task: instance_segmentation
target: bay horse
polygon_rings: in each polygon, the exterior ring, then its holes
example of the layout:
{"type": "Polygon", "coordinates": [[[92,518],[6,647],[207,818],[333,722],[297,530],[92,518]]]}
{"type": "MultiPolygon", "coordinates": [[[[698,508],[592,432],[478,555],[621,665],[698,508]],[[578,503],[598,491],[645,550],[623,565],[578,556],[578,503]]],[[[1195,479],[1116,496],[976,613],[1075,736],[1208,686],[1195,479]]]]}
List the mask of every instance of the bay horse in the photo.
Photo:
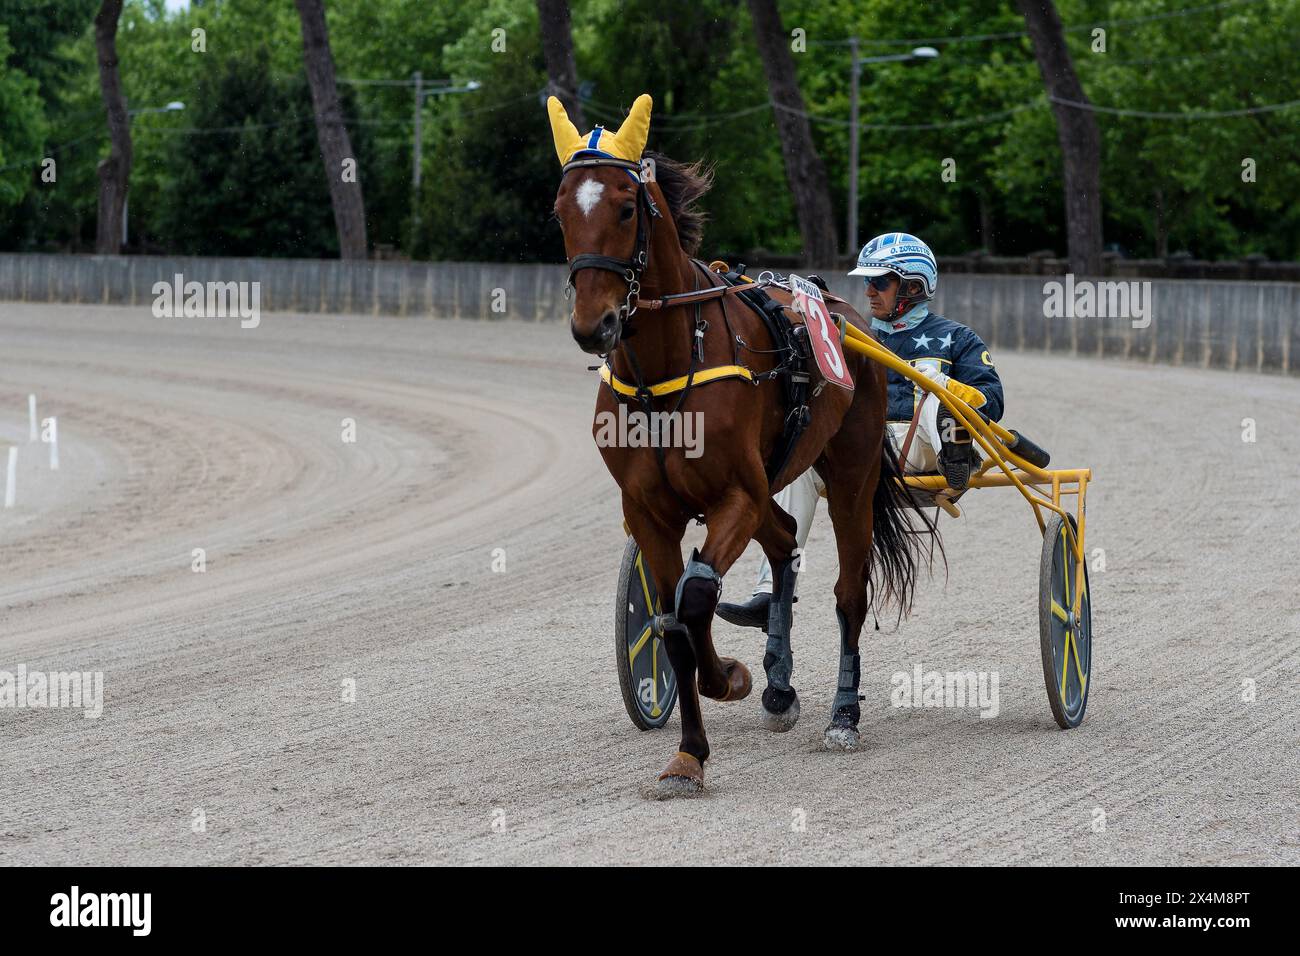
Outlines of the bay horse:
{"type": "MultiPolygon", "coordinates": [[[[809,391],[807,424],[774,477],[768,474],[769,457],[782,439],[789,414],[778,379],[790,361],[759,313],[741,303],[736,290],[695,258],[704,218],[693,204],[711,185],[711,173],[654,153],[643,163],[652,100],[642,94],[619,129],[579,134],[555,96],[548,100],[553,136],[563,171],[553,210],[563,232],[574,305],[569,329],[582,350],[606,358],[596,400],[595,435],[623,401],[638,401],[647,410],[698,414],[705,453],[690,458],[680,449],[596,441],[605,464],[621,490],[623,514],[665,607],[654,621],[678,680],[682,730],[679,746],[655,785],[663,796],[695,792],[703,787],[703,765],[710,754],[698,695],[721,701],[742,700],[753,685],[742,662],[717,656],[710,628],[723,578],[751,541],[758,540],[774,571],[774,588],[764,665],[769,683],[762,695],[762,721],[770,730],[789,731],[799,714],[790,639],[797,559],[794,519],[771,499],[774,493],[812,466],[824,481],[840,568],[834,590],[841,645],[839,676],[824,743],[834,749],[851,749],[859,744],[859,634],[872,607],[896,602],[901,617],[910,604],[922,550],[911,516],[934,528],[896,484],[898,461],[885,437],[886,370],[852,351],[843,355],[857,387],[815,387],[809,391]],[[691,518],[702,518],[708,529],[704,545],[684,563],[680,544],[691,518]]],[[[830,297],[845,319],[869,334],[870,326],[846,302],[830,297]]],[[[792,302],[791,292],[773,284],[763,290],[785,307],[792,302]]]]}

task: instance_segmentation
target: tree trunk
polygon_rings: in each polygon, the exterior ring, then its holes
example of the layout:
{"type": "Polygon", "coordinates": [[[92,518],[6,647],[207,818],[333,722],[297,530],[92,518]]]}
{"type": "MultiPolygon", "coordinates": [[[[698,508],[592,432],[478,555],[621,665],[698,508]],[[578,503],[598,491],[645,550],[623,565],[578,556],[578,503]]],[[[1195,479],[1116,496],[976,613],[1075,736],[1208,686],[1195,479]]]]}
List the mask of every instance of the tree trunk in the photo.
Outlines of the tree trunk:
{"type": "Polygon", "coordinates": [[[556,96],[562,103],[569,118],[580,132],[587,132],[587,125],[578,95],[578,82],[573,47],[569,6],[567,0],[537,0],[542,46],[548,79],[547,93],[556,96]]]}
{"type": "Polygon", "coordinates": [[[342,259],[365,259],[367,255],[366,221],[359,171],[342,114],[322,0],[295,0],[300,16],[306,72],[311,91],[319,145],[325,166],[342,259]]]}
{"type": "Polygon", "coordinates": [[[1099,275],[1101,271],[1102,231],[1101,202],[1101,154],[1100,137],[1095,115],[1090,108],[1066,105],[1060,101],[1089,104],[1073,66],[1065,40],[1061,20],[1051,0],[1017,0],[1033,44],[1036,58],[1056,119],[1059,141],[1064,159],[1064,187],[1070,271],[1080,275],[1099,275]]]}
{"type": "Polygon", "coordinates": [[[787,178],[794,200],[803,246],[803,256],[806,263],[826,268],[835,265],[837,250],[836,233],[825,168],[814,147],[802,96],[798,85],[793,58],[788,45],[790,38],[782,26],[775,0],[747,0],[774,111],[787,178]]]}
{"type": "Polygon", "coordinates": [[[95,40],[102,98],[105,106],[110,140],[110,154],[98,164],[99,192],[96,240],[96,253],[103,255],[115,255],[121,252],[123,215],[133,155],[127,107],[121,86],[115,41],[123,0],[104,0],[95,18],[95,40]]]}
{"type": "Polygon", "coordinates": [[[1162,189],[1158,185],[1153,191],[1155,219],[1155,232],[1156,236],[1155,251],[1156,257],[1162,259],[1168,257],[1168,226],[1162,189]]]}
{"type": "Polygon", "coordinates": [[[979,202],[980,233],[982,246],[986,254],[990,256],[996,255],[994,231],[994,221],[992,201],[988,193],[981,191],[978,196],[979,202]]]}

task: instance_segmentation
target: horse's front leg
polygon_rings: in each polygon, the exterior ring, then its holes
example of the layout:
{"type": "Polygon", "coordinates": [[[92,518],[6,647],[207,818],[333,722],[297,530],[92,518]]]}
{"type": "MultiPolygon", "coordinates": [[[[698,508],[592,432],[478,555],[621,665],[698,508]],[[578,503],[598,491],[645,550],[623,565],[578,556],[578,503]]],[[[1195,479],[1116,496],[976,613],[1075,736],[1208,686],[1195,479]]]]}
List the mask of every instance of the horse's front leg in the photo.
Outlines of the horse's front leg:
{"type": "Polygon", "coordinates": [[[696,678],[697,659],[688,628],[680,623],[672,596],[683,577],[681,542],[685,528],[685,520],[670,524],[625,498],[624,514],[634,538],[640,548],[648,570],[663,601],[663,613],[654,620],[658,635],[663,641],[677,681],[682,727],[678,750],[658,779],[658,791],[665,796],[696,792],[703,787],[703,764],[709,755],[709,747],[704,728],[696,678]]]}
{"type": "Polygon", "coordinates": [[[722,578],[743,552],[766,515],[768,500],[764,498],[756,498],[741,487],[735,487],[705,514],[708,531],[703,548],[692,555],[675,594],[678,617],[689,629],[697,659],[700,691],[708,697],[724,701],[739,700],[747,697],[752,688],[751,676],[743,664],[733,658],[719,658],[714,647],[711,625],[720,594],[722,578]]]}

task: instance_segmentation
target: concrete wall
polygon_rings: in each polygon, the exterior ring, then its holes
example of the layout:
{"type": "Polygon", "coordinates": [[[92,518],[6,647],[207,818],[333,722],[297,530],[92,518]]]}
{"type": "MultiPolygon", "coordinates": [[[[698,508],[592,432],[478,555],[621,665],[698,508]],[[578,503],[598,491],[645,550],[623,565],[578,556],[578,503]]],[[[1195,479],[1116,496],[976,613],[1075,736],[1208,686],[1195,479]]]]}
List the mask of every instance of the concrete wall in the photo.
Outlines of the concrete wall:
{"type": "MultiPolygon", "coordinates": [[[[1040,350],[1095,357],[1113,357],[1171,364],[1300,375],[1300,283],[1226,282],[1202,280],[1150,280],[1150,326],[1136,329],[1132,318],[1077,318],[1045,316],[1044,282],[1061,282],[1061,277],[961,275],[942,276],[933,309],[975,329],[993,350],[1040,350]]],[[[866,308],[858,280],[844,277],[827,280],[833,291],[866,308]]]]}
{"type": "MultiPolygon", "coordinates": [[[[471,319],[563,320],[571,308],[563,293],[566,270],[562,265],[463,263],[342,262],[325,260],[299,260],[68,256],[0,254],[0,300],[151,306],[155,281],[170,282],[178,272],[188,281],[260,281],[261,308],[267,311],[329,312],[471,319]]],[[[1080,355],[1300,375],[1300,283],[1151,279],[1151,322],[1148,328],[1134,328],[1131,318],[1048,318],[1044,314],[1046,276],[944,275],[934,309],[975,328],[994,350],[1033,349],[1080,355]]],[[[860,281],[824,271],[832,290],[865,309],[860,281]]]]}
{"type": "Polygon", "coordinates": [[[170,283],[178,272],[186,282],[259,281],[262,310],[494,319],[515,318],[536,321],[565,315],[569,309],[563,297],[564,266],[468,263],[346,262],[322,260],[69,256],[0,254],[0,300],[110,304],[150,306],[154,300],[153,285],[160,280],[170,283]],[[503,289],[503,311],[493,311],[493,289],[503,289]]]}

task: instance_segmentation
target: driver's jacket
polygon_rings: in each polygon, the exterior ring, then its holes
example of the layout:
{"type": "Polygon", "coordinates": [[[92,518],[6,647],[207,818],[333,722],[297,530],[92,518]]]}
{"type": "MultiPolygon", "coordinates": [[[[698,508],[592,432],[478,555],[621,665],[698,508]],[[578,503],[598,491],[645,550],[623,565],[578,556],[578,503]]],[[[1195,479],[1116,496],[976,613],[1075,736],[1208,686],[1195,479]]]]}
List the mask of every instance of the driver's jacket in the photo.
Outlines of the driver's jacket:
{"type": "MultiPolygon", "coordinates": [[[[948,389],[994,421],[1001,419],[1004,403],[1002,385],[987,348],[978,335],[969,328],[931,312],[914,328],[885,333],[877,331],[882,343],[901,358],[912,364],[934,364],[954,381],[949,383],[948,389]]],[[[900,374],[890,370],[888,374],[888,404],[887,417],[890,422],[910,423],[921,391],[900,374]]]]}

